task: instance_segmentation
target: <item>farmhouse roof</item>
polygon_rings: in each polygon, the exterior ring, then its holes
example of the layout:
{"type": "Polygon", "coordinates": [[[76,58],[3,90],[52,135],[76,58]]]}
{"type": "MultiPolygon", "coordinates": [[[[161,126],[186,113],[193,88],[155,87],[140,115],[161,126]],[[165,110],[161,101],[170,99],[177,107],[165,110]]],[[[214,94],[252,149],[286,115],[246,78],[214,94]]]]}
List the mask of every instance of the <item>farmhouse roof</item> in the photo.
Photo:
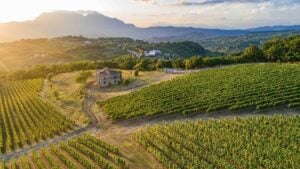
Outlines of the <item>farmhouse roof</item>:
{"type": "Polygon", "coordinates": [[[108,68],[103,68],[105,69],[101,69],[97,71],[97,74],[104,75],[104,76],[119,75],[120,73],[120,72],[113,70],[112,70],[108,68]]]}

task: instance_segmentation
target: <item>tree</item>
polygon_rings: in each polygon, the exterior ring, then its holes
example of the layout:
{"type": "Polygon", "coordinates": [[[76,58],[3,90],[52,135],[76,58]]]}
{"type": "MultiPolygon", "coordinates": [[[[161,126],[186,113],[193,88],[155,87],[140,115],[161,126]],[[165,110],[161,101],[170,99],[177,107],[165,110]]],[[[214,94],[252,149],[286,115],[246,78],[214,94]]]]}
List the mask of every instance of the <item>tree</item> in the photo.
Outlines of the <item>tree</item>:
{"type": "Polygon", "coordinates": [[[90,71],[81,71],[78,76],[77,76],[75,80],[76,82],[81,84],[85,84],[88,78],[92,76],[92,72],[90,71]]]}
{"type": "Polygon", "coordinates": [[[132,70],[136,64],[137,62],[137,61],[136,57],[127,55],[125,56],[119,57],[117,60],[118,64],[121,69],[130,70],[132,70]]]}
{"type": "Polygon", "coordinates": [[[255,45],[251,45],[251,46],[245,49],[242,55],[243,60],[246,62],[250,61],[251,62],[257,62],[264,61],[265,59],[263,51],[255,45]]]}
{"type": "Polygon", "coordinates": [[[284,40],[283,40],[280,38],[276,37],[268,41],[263,44],[263,50],[267,60],[270,61],[275,61],[279,60],[283,61],[284,60],[283,58],[286,53],[287,53],[287,49],[285,47],[284,40]]]}
{"type": "Polygon", "coordinates": [[[139,70],[137,69],[135,69],[133,73],[135,77],[136,76],[139,76],[139,70]]]}
{"type": "Polygon", "coordinates": [[[54,75],[53,73],[48,73],[47,76],[47,80],[50,82],[52,82],[52,79],[54,75]]]}
{"type": "Polygon", "coordinates": [[[183,68],[184,66],[183,60],[179,59],[175,59],[173,60],[172,61],[172,67],[178,69],[179,68],[183,68]]]}
{"type": "Polygon", "coordinates": [[[163,60],[159,59],[156,63],[155,68],[156,66],[156,70],[162,69],[163,67],[163,60]]]}
{"type": "Polygon", "coordinates": [[[124,85],[129,85],[130,82],[129,79],[125,79],[123,82],[124,85]]]}
{"type": "Polygon", "coordinates": [[[186,70],[187,69],[192,69],[201,68],[203,65],[203,59],[199,57],[195,57],[195,56],[188,59],[185,59],[184,62],[186,70]]]}

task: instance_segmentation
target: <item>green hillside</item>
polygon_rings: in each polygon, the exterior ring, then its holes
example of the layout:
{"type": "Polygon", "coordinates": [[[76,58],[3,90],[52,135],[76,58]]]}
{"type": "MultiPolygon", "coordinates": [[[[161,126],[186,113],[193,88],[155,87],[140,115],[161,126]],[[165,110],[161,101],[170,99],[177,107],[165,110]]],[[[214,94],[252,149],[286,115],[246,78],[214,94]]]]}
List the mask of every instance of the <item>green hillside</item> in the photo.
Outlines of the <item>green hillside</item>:
{"type": "Polygon", "coordinates": [[[246,109],[262,109],[280,106],[296,107],[300,106],[300,64],[247,64],[227,67],[216,69],[205,70],[172,80],[148,87],[136,92],[127,95],[116,97],[106,101],[99,103],[100,107],[113,119],[124,118],[128,118],[141,115],[151,116],[157,114],[168,114],[181,113],[185,114],[199,112],[210,112],[225,109],[233,110],[246,109]]]}
{"type": "Polygon", "coordinates": [[[190,37],[192,36],[184,37],[183,36],[175,37],[159,38],[154,41],[162,42],[167,41],[171,42],[175,42],[179,41],[186,40],[192,41],[198,43],[206,49],[215,52],[217,52],[229,54],[242,52],[244,49],[252,45],[261,46],[267,41],[275,37],[285,38],[288,37],[298,35],[300,34],[300,31],[276,31],[272,32],[258,32],[248,33],[243,35],[233,36],[214,37],[204,38],[200,38],[196,36],[190,37]]]}
{"type": "Polygon", "coordinates": [[[127,54],[126,46],[134,44],[134,42],[132,39],[124,38],[109,38],[89,39],[82,37],[64,37],[49,39],[31,39],[23,40],[7,43],[0,43],[0,69],[9,69],[16,68],[27,67],[38,64],[48,64],[63,63],[72,61],[91,60],[95,60],[99,59],[103,60],[108,59],[112,59],[121,55],[127,54]]]}
{"type": "Polygon", "coordinates": [[[39,64],[57,64],[76,61],[97,60],[111,60],[124,55],[132,55],[129,51],[142,54],[146,51],[157,49],[160,50],[167,55],[180,58],[186,57],[190,57],[195,55],[200,56],[206,56],[211,54],[211,53],[198,44],[193,42],[160,43],[156,44],[128,38],[100,38],[94,39],[79,37],[67,36],[69,37],[63,37],[48,39],[29,39],[6,43],[0,43],[0,70],[7,70],[26,67],[30,67],[39,64]]]}
{"type": "Polygon", "coordinates": [[[287,117],[285,116],[276,116],[274,117],[254,117],[243,119],[238,118],[191,122],[177,122],[173,124],[167,124],[160,126],[150,127],[136,135],[136,139],[145,149],[156,157],[167,169],[182,168],[203,168],[207,169],[222,168],[226,169],[237,168],[262,168],[277,169],[300,168],[299,143],[299,132],[300,116],[287,117]]]}

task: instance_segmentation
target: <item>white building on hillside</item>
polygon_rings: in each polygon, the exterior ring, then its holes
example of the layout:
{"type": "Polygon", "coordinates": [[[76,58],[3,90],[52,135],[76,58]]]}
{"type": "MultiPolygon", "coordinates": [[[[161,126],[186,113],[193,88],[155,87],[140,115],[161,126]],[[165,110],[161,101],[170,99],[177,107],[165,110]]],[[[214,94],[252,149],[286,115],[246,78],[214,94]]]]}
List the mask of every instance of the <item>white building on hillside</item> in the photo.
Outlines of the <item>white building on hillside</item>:
{"type": "Polygon", "coordinates": [[[159,50],[152,50],[148,52],[146,50],[145,52],[145,56],[150,57],[156,57],[161,55],[163,53],[159,50]]]}

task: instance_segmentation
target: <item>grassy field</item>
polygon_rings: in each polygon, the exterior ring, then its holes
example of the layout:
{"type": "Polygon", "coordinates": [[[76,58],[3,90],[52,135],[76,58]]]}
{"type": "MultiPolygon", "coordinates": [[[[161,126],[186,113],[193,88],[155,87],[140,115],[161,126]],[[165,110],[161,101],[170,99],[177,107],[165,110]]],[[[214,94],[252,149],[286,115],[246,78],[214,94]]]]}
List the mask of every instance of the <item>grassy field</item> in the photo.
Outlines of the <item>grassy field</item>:
{"type": "MultiPolygon", "coordinates": [[[[77,125],[84,126],[90,121],[82,109],[82,105],[83,99],[80,93],[83,89],[83,86],[75,82],[76,77],[78,76],[79,72],[73,72],[71,73],[65,73],[54,76],[51,83],[52,87],[49,86],[46,92],[46,97],[49,101],[55,105],[67,116],[71,119],[76,122],[77,125]],[[58,93],[58,97],[55,96],[55,92],[58,93]]],[[[124,80],[130,80],[128,85],[121,84],[123,85],[112,86],[105,88],[100,89],[96,87],[95,80],[95,71],[93,71],[93,77],[89,78],[87,82],[93,84],[93,94],[97,99],[98,101],[101,100],[103,101],[114,97],[127,94],[145,87],[165,80],[169,80],[173,78],[181,75],[170,74],[166,74],[162,72],[158,72],[154,71],[150,72],[145,72],[141,71],[137,77],[133,75],[132,71],[122,70],[122,76],[124,80]]],[[[94,108],[95,111],[98,115],[102,113],[98,108],[94,108]]]]}
{"type": "Polygon", "coordinates": [[[141,71],[139,72],[139,76],[135,76],[133,75],[133,71],[127,70],[122,70],[122,76],[123,80],[129,80],[129,84],[127,85],[119,85],[113,86],[106,88],[97,89],[98,102],[100,100],[102,101],[107,100],[114,97],[127,94],[145,87],[148,86],[164,81],[169,80],[182,75],[178,74],[167,74],[163,72],[155,71],[141,71]]]}
{"type": "Polygon", "coordinates": [[[206,168],[204,169],[213,168],[264,168],[275,169],[300,168],[299,143],[300,135],[299,130],[300,116],[292,116],[290,117],[277,115],[273,117],[254,117],[242,119],[238,118],[191,122],[179,122],[171,124],[159,125],[153,127],[149,127],[136,135],[136,139],[145,149],[156,157],[167,168],[173,169],[176,168],[206,168]]]}
{"type": "Polygon", "coordinates": [[[99,105],[105,113],[106,112],[111,119],[129,118],[141,115],[170,114],[180,113],[185,114],[199,112],[209,112],[221,110],[262,109],[277,107],[281,106],[296,107],[300,106],[300,64],[249,64],[247,65],[240,65],[202,71],[150,86],[143,89],[126,95],[115,97],[105,101],[100,101],[99,105]]]}
{"type": "Polygon", "coordinates": [[[75,121],[77,125],[82,126],[84,126],[90,121],[85,113],[83,113],[82,107],[83,99],[81,94],[80,93],[82,89],[83,91],[83,86],[75,82],[75,79],[79,72],[75,72],[71,73],[67,73],[61,74],[53,77],[51,83],[52,87],[51,88],[49,83],[48,88],[45,96],[48,100],[59,108],[64,114],[66,116],[75,121]],[[56,97],[55,93],[57,93],[56,97]]]}

